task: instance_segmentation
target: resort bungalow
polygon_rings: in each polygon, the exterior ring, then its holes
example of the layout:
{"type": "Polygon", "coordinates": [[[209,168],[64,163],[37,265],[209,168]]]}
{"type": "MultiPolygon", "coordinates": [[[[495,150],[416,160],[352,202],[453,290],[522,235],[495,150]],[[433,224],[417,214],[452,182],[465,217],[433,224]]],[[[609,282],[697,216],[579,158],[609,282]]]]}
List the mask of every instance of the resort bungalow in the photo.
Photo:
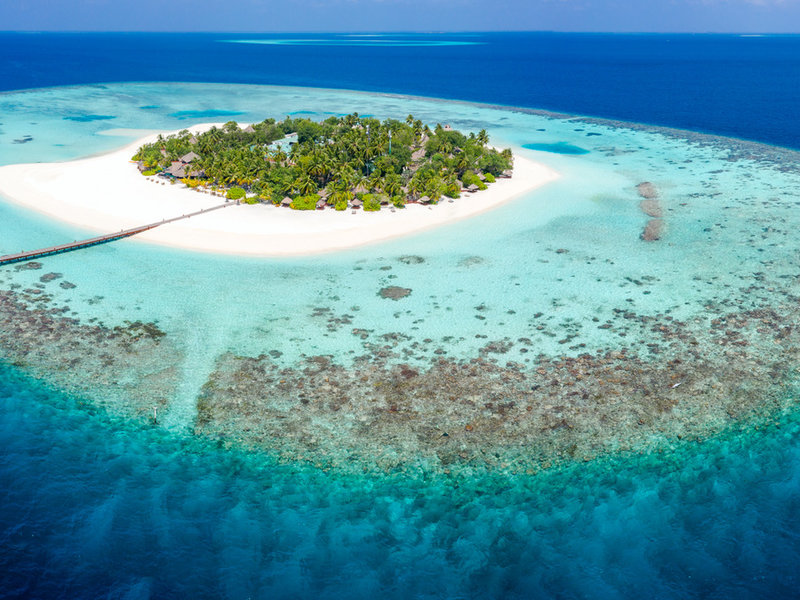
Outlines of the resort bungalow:
{"type": "Polygon", "coordinates": [[[173,178],[182,179],[188,177],[192,178],[205,177],[205,172],[200,169],[192,169],[192,162],[200,157],[199,155],[193,152],[189,152],[177,161],[173,161],[170,167],[164,170],[164,174],[173,178]]]}
{"type": "Polygon", "coordinates": [[[201,157],[192,151],[183,156],[179,159],[181,163],[188,164],[201,157]]]}
{"type": "Polygon", "coordinates": [[[181,179],[187,176],[186,167],[187,165],[178,161],[174,161],[171,166],[164,171],[168,175],[175,178],[181,179]]]}

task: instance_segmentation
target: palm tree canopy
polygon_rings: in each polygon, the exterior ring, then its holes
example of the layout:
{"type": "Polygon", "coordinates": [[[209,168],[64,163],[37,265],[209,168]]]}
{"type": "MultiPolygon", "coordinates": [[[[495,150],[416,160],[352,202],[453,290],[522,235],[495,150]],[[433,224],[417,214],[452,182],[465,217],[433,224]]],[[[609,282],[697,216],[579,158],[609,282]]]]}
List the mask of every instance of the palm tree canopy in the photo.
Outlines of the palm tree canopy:
{"type": "Polygon", "coordinates": [[[510,149],[499,152],[489,146],[489,136],[485,129],[467,135],[437,124],[434,130],[410,114],[403,120],[366,118],[354,113],[342,117],[330,117],[321,122],[291,117],[278,121],[270,118],[242,129],[234,120],[197,135],[185,130],[173,135],[159,136],[155,142],[141,146],[133,158],[149,168],[166,169],[185,155],[192,155],[192,176],[211,186],[240,186],[260,196],[266,196],[279,203],[284,196],[294,194],[309,195],[322,188],[330,191],[329,201],[350,199],[353,195],[378,190],[390,196],[409,195],[417,198],[426,196],[434,201],[447,191],[459,186],[455,183],[468,172],[480,172],[500,175],[514,167],[510,149]]]}

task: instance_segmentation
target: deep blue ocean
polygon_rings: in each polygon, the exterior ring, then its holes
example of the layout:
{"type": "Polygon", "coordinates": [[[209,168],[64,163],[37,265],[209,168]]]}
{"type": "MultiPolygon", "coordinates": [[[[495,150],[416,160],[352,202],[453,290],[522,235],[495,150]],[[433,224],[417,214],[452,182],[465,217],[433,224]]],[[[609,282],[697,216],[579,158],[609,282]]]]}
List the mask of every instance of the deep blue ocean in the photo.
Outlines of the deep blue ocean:
{"type": "MultiPolygon", "coordinates": [[[[796,117],[800,87],[800,36],[774,35],[761,37],[730,35],[628,35],[532,33],[503,33],[435,35],[435,39],[470,43],[463,45],[364,45],[370,38],[356,38],[349,44],[230,44],[221,40],[341,40],[341,36],[286,34],[269,35],[199,34],[72,34],[0,33],[0,90],[7,90],[103,82],[158,81],[233,82],[364,90],[457,99],[602,117],[719,134],[796,148],[800,146],[800,122],[796,117]]],[[[406,37],[414,42],[427,36],[410,34],[406,37]]]]}
{"type": "MultiPolygon", "coordinates": [[[[0,598],[232,598],[698,598],[800,598],[800,427],[794,414],[757,435],[728,435],[676,451],[667,461],[655,456],[569,468],[533,478],[422,485],[399,478],[370,481],[308,469],[261,464],[250,456],[155,428],[142,428],[87,408],[75,397],[0,361],[0,598]]],[[[109,82],[170,81],[270,84],[345,89],[435,97],[583,115],[704,132],[800,149],[800,36],[509,34],[437,34],[440,45],[422,45],[425,35],[393,36],[395,44],[325,35],[137,34],[78,34],[0,33],[0,91],[109,82]],[[269,39],[280,43],[229,43],[269,39]]]]}

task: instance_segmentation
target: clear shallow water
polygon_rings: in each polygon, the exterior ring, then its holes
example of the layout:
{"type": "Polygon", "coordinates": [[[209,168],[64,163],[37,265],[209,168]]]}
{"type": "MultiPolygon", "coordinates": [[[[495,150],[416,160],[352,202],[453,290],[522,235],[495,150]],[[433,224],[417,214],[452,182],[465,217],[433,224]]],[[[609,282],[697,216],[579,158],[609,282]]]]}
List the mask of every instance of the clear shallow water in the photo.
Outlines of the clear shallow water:
{"type": "Polygon", "coordinates": [[[359,39],[351,37],[335,39],[328,38],[274,39],[264,39],[224,40],[224,42],[231,43],[266,45],[315,46],[357,46],[380,47],[410,47],[423,46],[427,47],[436,46],[455,46],[474,45],[484,42],[478,42],[455,40],[415,39],[404,37],[397,39],[385,39],[381,36],[359,39]]]}
{"type": "MultiPolygon", "coordinates": [[[[487,128],[498,145],[569,144],[590,150],[585,156],[518,150],[561,171],[561,181],[481,217],[410,238],[325,256],[288,260],[239,259],[168,250],[131,241],[47,259],[43,270],[0,272],[0,288],[42,289],[84,322],[156,321],[175,346],[171,393],[161,421],[171,433],[133,429],[76,407],[73,401],[8,371],[3,431],[9,439],[1,476],[12,482],[3,514],[28,514],[3,526],[14,548],[4,556],[24,574],[12,584],[61,589],[146,597],[174,595],[366,597],[382,590],[399,597],[632,596],[642,580],[650,581],[656,597],[789,595],[797,549],[796,427],[790,423],[766,435],[756,432],[699,445],[685,443],[661,458],[621,459],[534,477],[485,475],[473,481],[442,478],[372,478],[261,464],[181,436],[194,423],[196,396],[222,353],[273,354],[278,364],[291,368],[306,355],[331,355],[339,365],[357,364],[373,340],[385,334],[401,336],[394,361],[423,366],[440,357],[471,359],[491,340],[513,342],[499,360],[531,365],[536,354],[558,355],[620,347],[645,348],[648,333],[619,326],[618,310],[650,315],[665,313],[690,323],[693,333],[707,335],[709,322],[726,310],[784,303],[796,287],[795,202],[800,201],[800,180],[786,160],[764,160],[766,149],[683,134],[689,137],[478,106],[324,90],[173,84],[127,84],[41,90],[0,96],[5,131],[27,143],[0,145],[0,162],[63,160],[114,148],[138,136],[136,129],[177,129],[208,118],[250,120],[301,112],[314,118],[351,111],[403,118],[408,114],[470,130],[487,128]],[[646,244],[638,238],[648,217],[640,211],[636,184],[651,180],[659,191],[667,229],[660,243],[646,244]],[[40,546],[15,536],[30,522],[53,531],[40,546]],[[396,302],[377,296],[386,285],[409,286],[412,295],[396,302]],[[83,568],[69,574],[64,566],[80,547],[83,568]],[[62,273],[62,279],[39,283],[48,272],[62,273]],[[98,135],[112,128],[123,136],[98,135]]],[[[84,234],[3,204],[0,253],[84,234]]],[[[87,379],[84,371],[54,370],[49,374],[63,385],[87,379]]],[[[164,383],[156,379],[140,389],[158,393],[164,383]]]]}
{"type": "Polygon", "coordinates": [[[523,147],[530,150],[545,152],[549,152],[557,154],[574,155],[578,155],[587,154],[589,151],[584,148],[561,142],[560,143],[546,144],[524,144],[523,147]]]}

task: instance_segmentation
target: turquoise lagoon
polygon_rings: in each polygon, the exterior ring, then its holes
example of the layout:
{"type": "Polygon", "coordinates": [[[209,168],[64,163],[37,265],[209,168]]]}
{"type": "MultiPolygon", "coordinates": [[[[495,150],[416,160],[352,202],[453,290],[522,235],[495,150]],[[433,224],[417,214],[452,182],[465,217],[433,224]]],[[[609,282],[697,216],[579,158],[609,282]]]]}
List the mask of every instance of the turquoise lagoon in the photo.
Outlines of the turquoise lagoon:
{"type": "MultiPolygon", "coordinates": [[[[645,590],[654,597],[785,595],[797,584],[789,566],[799,558],[797,511],[798,446],[796,418],[797,210],[800,194],[796,152],[678,131],[465,103],[329,90],[236,85],[147,83],[54,88],[0,95],[0,164],[71,159],[110,150],[153,130],[175,130],[203,120],[260,120],[299,112],[318,119],[351,112],[403,119],[407,114],[471,131],[487,128],[495,144],[548,164],[563,178],[484,215],[414,236],[333,254],[287,259],[243,258],[177,251],[132,240],[44,259],[41,269],[3,268],[3,397],[4,587],[39,596],[361,597],[627,597],[645,590]],[[646,242],[639,237],[649,220],[636,187],[650,181],[658,192],[664,228],[660,241],[646,242]],[[135,330],[109,341],[108,332],[132,322],[153,323],[165,336],[140,347],[135,330]],[[478,405],[459,403],[468,366],[476,389],[492,393],[478,405]],[[396,416],[439,418],[429,439],[396,416]],[[275,395],[266,420],[257,396],[263,383],[275,395]],[[414,392],[416,376],[437,410],[429,414],[414,392]],[[412,290],[395,301],[379,294],[390,285],[412,290]],[[338,403],[333,403],[328,378],[337,382],[338,403]],[[578,155],[550,150],[573,147],[588,151],[578,155]],[[159,406],[158,425],[151,424],[152,406],[159,406]]],[[[89,234],[0,203],[0,254],[51,244],[89,234]]]]}

